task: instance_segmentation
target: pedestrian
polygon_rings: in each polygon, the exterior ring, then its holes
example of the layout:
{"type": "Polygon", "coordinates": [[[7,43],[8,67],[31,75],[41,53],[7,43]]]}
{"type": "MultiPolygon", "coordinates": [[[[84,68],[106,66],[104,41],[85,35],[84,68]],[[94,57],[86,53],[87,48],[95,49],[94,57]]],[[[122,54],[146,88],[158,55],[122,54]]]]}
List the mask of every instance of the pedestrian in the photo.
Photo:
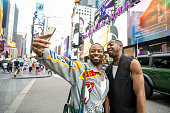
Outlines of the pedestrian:
{"type": "Polygon", "coordinates": [[[4,73],[6,73],[7,69],[7,67],[8,63],[6,61],[5,63],[4,61],[3,66],[4,73]]]}
{"type": "Polygon", "coordinates": [[[2,61],[0,57],[0,71],[1,73],[2,65],[2,61]]]}
{"type": "Polygon", "coordinates": [[[30,61],[28,65],[30,74],[31,74],[32,68],[32,62],[30,61]]]}
{"type": "Polygon", "coordinates": [[[20,74],[23,75],[24,67],[24,61],[21,60],[20,65],[20,74]]]}
{"type": "Polygon", "coordinates": [[[32,66],[32,70],[35,75],[35,61],[33,61],[32,66]]]}
{"type": "Polygon", "coordinates": [[[16,77],[17,72],[18,74],[20,63],[17,57],[15,62],[14,60],[14,69],[15,73],[14,71],[14,77],[16,77]]]}
{"type": "Polygon", "coordinates": [[[38,72],[38,70],[40,66],[39,62],[38,61],[35,63],[36,71],[36,75],[38,72]]]}
{"type": "Polygon", "coordinates": [[[77,112],[79,108],[79,106],[81,98],[80,98],[82,87],[85,71],[85,65],[87,66],[86,84],[85,91],[85,99],[81,101],[84,102],[84,112],[87,113],[85,112],[92,113],[90,112],[97,113],[102,113],[103,111],[103,103],[107,94],[109,88],[108,85],[109,85],[107,76],[106,75],[104,70],[101,70],[101,67],[104,56],[104,51],[103,47],[99,44],[93,44],[89,50],[89,54],[90,62],[85,64],[80,62],[78,61],[73,62],[73,61],[66,57],[63,57],[58,55],[54,52],[48,49],[47,50],[48,46],[45,44],[49,44],[49,42],[43,39],[48,37],[52,35],[47,34],[49,35],[45,35],[41,36],[35,38],[33,43],[32,44],[32,49],[38,56],[40,61],[42,58],[41,62],[48,68],[52,70],[63,78],[67,81],[72,85],[71,90],[72,104],[74,108],[75,112],[77,112]],[[43,51],[42,49],[39,48],[47,48],[43,51]]]}
{"type": "Polygon", "coordinates": [[[139,64],[138,60],[134,59],[131,57],[126,56],[122,53],[123,47],[123,45],[121,41],[117,40],[110,40],[108,43],[107,47],[107,51],[109,55],[109,56],[113,58],[113,62],[107,67],[106,72],[107,75],[109,79],[109,90],[107,98],[105,104],[105,109],[107,109],[107,112],[105,113],[109,113],[109,104],[110,106],[110,113],[146,113],[146,100],[145,96],[144,79],[142,69],[140,63],[139,64]]]}
{"type": "Polygon", "coordinates": [[[12,65],[13,65],[12,61],[9,61],[7,68],[8,68],[8,72],[11,73],[12,73],[12,65]]]}

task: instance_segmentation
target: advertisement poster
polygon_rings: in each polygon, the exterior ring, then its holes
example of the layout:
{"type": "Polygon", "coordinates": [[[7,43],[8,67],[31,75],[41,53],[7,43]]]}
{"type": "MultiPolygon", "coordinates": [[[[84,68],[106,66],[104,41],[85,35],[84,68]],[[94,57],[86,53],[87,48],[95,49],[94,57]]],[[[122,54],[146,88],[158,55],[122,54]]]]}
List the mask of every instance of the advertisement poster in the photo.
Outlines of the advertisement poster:
{"type": "Polygon", "coordinates": [[[8,43],[7,41],[7,47],[16,47],[16,42],[9,41],[8,43]]]}
{"type": "Polygon", "coordinates": [[[36,3],[36,10],[34,14],[35,15],[34,18],[34,33],[33,31],[34,37],[41,35],[43,35],[44,27],[44,22],[45,18],[44,11],[44,4],[38,3],[36,3]]]}
{"type": "Polygon", "coordinates": [[[89,54],[89,52],[90,40],[88,36],[85,40],[84,38],[84,56],[88,56],[89,54]]]}
{"type": "Polygon", "coordinates": [[[79,33],[83,36],[85,36],[87,31],[86,30],[89,25],[90,18],[88,16],[84,15],[80,15],[79,20],[79,33]]]}
{"type": "Polygon", "coordinates": [[[112,12],[114,12],[114,0],[107,0],[104,2],[103,3],[99,8],[100,9],[96,10],[95,15],[95,19],[94,17],[95,22],[95,26],[101,23],[103,21],[101,20],[106,20],[107,17],[110,17],[112,12]]]}
{"type": "MultiPolygon", "coordinates": [[[[117,29],[118,35],[117,39],[121,41],[122,41],[123,45],[123,46],[127,46],[128,44],[127,32],[129,32],[127,28],[127,12],[126,12],[122,14],[115,19],[114,24],[113,24],[116,29],[117,29]]],[[[114,33],[117,34],[115,30],[113,33],[114,35],[114,33]]]]}
{"type": "Polygon", "coordinates": [[[64,41],[62,48],[63,48],[63,56],[69,57],[68,56],[68,45],[69,37],[67,37],[64,41]]]}
{"type": "Polygon", "coordinates": [[[128,11],[128,40],[130,40],[129,45],[130,45],[143,42],[152,40],[168,36],[170,35],[170,1],[168,0],[144,0],[137,4],[129,10],[128,11]]]}
{"type": "Polygon", "coordinates": [[[103,27],[93,34],[92,39],[93,39],[93,43],[97,43],[101,44],[104,48],[105,52],[107,49],[107,43],[108,35],[108,31],[109,27],[107,26],[105,26],[103,27]]]}

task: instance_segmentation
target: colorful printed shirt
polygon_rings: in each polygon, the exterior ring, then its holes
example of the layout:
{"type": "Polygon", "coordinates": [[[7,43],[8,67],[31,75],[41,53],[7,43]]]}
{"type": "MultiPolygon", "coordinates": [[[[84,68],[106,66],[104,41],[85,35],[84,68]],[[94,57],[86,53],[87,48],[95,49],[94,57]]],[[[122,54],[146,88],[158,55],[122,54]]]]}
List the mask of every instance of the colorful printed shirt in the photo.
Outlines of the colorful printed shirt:
{"type": "MultiPolygon", "coordinates": [[[[71,94],[72,102],[70,103],[74,104],[74,106],[75,112],[78,108],[79,110],[80,98],[85,72],[85,68],[84,63],[82,63],[78,61],[73,62],[73,61],[66,57],[62,57],[58,55],[54,52],[48,49],[45,49],[45,54],[43,55],[42,62],[48,69],[50,69],[59,75],[67,81],[72,85],[71,90],[71,94]]],[[[87,67],[86,83],[85,96],[84,104],[85,103],[84,109],[84,113],[101,113],[104,111],[103,108],[103,102],[104,102],[109,89],[109,82],[104,70],[102,71],[107,82],[106,83],[106,88],[102,96],[101,85],[101,77],[102,77],[97,68],[90,62],[91,63],[85,64],[87,67]]]]}

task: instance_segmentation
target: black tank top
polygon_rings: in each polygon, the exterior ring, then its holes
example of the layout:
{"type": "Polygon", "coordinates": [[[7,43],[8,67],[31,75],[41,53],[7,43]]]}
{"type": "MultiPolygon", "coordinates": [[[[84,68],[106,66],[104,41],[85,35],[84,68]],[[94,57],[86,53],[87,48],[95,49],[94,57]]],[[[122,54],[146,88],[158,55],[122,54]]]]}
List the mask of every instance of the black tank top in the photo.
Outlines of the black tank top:
{"type": "Polygon", "coordinates": [[[119,62],[118,68],[116,74],[115,79],[113,79],[112,68],[113,68],[113,64],[110,64],[106,70],[106,73],[109,79],[109,90],[108,94],[110,101],[110,113],[137,113],[136,96],[133,90],[133,84],[132,79],[130,73],[130,64],[133,59],[132,57],[129,57],[122,55],[119,62]]]}

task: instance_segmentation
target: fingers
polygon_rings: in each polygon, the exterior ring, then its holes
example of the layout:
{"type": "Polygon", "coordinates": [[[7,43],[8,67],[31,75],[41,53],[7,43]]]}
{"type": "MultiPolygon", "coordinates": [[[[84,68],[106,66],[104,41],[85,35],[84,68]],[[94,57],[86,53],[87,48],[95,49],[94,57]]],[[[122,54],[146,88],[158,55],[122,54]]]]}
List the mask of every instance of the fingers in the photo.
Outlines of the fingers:
{"type": "Polygon", "coordinates": [[[33,46],[37,48],[47,48],[50,47],[46,44],[41,43],[37,42],[33,42],[32,45],[33,46]]]}
{"type": "Polygon", "coordinates": [[[41,39],[47,38],[52,36],[52,34],[47,34],[45,35],[35,37],[41,39]]]}
{"type": "Polygon", "coordinates": [[[37,42],[46,44],[50,44],[50,42],[46,40],[38,38],[34,38],[34,41],[32,42],[37,42]]]}
{"type": "Polygon", "coordinates": [[[42,57],[43,53],[44,54],[43,50],[44,48],[48,48],[48,45],[46,44],[50,44],[49,41],[45,40],[47,38],[52,36],[52,34],[49,34],[45,35],[39,36],[35,38],[34,39],[31,47],[34,52],[40,57],[42,57]]]}
{"type": "Polygon", "coordinates": [[[39,49],[34,46],[32,46],[32,50],[40,57],[42,57],[44,53],[43,51],[39,49]]]}

